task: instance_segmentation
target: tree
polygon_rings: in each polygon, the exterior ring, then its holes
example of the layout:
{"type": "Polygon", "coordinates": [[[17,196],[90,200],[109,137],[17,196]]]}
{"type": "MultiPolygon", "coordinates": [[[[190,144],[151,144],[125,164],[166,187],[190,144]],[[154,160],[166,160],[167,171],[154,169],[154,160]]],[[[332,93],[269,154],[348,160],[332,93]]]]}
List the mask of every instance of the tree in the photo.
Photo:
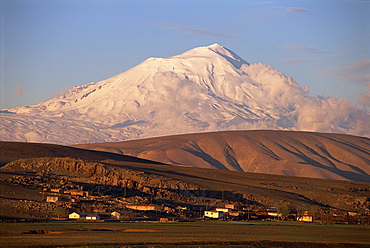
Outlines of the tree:
{"type": "Polygon", "coordinates": [[[277,212],[281,216],[282,220],[285,220],[288,215],[289,215],[290,211],[290,205],[284,202],[278,202],[280,203],[276,203],[274,207],[276,208],[277,212]]]}
{"type": "Polygon", "coordinates": [[[59,218],[66,218],[68,215],[67,210],[62,207],[58,206],[60,207],[55,207],[53,211],[53,215],[59,218]]]}
{"type": "Polygon", "coordinates": [[[317,218],[318,215],[320,211],[320,208],[319,207],[315,205],[311,205],[309,209],[309,214],[311,215],[315,218],[317,218]]]}

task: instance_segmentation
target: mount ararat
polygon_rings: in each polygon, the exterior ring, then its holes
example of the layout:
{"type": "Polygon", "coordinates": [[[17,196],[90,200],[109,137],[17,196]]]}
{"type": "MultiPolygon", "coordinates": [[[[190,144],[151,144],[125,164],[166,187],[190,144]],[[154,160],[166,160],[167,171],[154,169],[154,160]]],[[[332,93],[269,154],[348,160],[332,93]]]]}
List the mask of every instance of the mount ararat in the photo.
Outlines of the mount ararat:
{"type": "Polygon", "coordinates": [[[109,142],[178,134],[228,130],[267,129],[343,133],[370,137],[369,127],[370,119],[368,112],[353,107],[347,99],[340,99],[308,96],[308,88],[299,86],[294,80],[268,65],[260,64],[250,64],[228,49],[217,44],[195,48],[179,55],[167,58],[149,58],[132,69],[102,81],[73,87],[62,95],[36,105],[4,109],[0,113],[0,139],[4,141],[23,141],[61,144],[65,145],[86,143],[109,142]]]}

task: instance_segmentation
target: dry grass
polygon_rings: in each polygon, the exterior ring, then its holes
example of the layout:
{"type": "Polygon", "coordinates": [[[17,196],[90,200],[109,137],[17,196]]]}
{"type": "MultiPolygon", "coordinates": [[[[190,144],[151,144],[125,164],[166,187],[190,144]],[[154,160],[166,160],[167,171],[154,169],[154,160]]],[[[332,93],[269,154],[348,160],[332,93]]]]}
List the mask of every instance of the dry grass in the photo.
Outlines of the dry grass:
{"type": "Polygon", "coordinates": [[[261,222],[257,223],[239,222],[221,222],[212,221],[208,222],[173,223],[169,224],[157,223],[104,223],[70,222],[28,223],[0,223],[1,247],[24,247],[31,246],[36,247],[49,246],[82,246],[86,247],[103,246],[121,247],[125,245],[190,245],[201,244],[205,245],[238,244],[273,244],[283,243],[290,244],[283,247],[294,247],[293,244],[302,244],[307,243],[328,245],[332,247],[341,247],[337,244],[345,243],[353,247],[366,247],[370,246],[370,227],[366,226],[301,224],[284,222],[261,222]],[[37,234],[28,234],[33,230],[45,230],[37,234]]]}

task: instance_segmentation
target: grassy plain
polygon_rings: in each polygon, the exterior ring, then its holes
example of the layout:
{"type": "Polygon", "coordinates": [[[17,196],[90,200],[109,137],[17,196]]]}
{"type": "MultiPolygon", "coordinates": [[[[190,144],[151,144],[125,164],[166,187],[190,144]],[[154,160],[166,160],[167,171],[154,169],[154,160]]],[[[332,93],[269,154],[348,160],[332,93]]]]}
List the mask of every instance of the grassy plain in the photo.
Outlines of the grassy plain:
{"type": "Polygon", "coordinates": [[[370,247],[370,226],[338,225],[323,225],[287,222],[236,222],[214,221],[185,222],[171,223],[142,223],[67,221],[49,221],[51,222],[17,223],[0,223],[0,247],[122,247],[220,247],[224,246],[245,247],[370,247]]]}

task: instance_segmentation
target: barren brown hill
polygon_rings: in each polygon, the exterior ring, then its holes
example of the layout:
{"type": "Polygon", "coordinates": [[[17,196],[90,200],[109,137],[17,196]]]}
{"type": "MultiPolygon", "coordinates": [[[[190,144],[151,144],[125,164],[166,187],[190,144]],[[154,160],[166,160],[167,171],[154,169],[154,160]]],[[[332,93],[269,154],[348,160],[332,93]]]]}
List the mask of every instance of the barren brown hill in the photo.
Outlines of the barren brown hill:
{"type": "Polygon", "coordinates": [[[111,143],[88,144],[74,146],[81,148],[118,153],[175,165],[261,173],[305,177],[370,182],[370,139],[362,137],[340,134],[304,132],[255,130],[256,131],[231,131],[180,135],[146,139],[111,143]]]}
{"type": "Polygon", "coordinates": [[[65,157],[78,158],[86,160],[92,160],[99,161],[109,159],[120,161],[132,162],[153,163],[157,164],[157,162],[149,161],[129,156],[124,156],[117,154],[98,151],[94,151],[71,147],[51,144],[32,143],[20,142],[12,142],[0,141],[0,167],[12,161],[20,159],[32,158],[49,157],[65,157]]]}

